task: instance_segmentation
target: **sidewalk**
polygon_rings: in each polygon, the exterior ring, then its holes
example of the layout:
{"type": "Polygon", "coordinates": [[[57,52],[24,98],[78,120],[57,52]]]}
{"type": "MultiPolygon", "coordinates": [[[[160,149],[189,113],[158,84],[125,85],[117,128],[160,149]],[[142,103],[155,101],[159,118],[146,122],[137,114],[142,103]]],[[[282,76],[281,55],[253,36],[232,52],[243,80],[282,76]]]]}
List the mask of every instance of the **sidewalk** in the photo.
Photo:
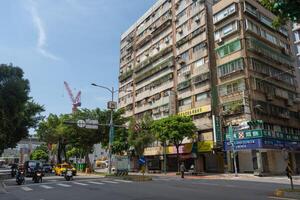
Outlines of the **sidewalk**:
{"type": "MultiPolygon", "coordinates": [[[[269,176],[261,177],[255,176],[252,174],[239,174],[236,178],[234,174],[215,174],[205,173],[201,175],[186,175],[185,178],[188,179],[207,179],[226,180],[236,180],[245,181],[262,182],[277,183],[286,184],[290,184],[290,180],[285,176],[269,176]]],[[[179,177],[176,173],[158,174],[152,174],[147,173],[146,175],[152,176],[155,177],[179,177]]],[[[293,179],[294,185],[300,185],[300,176],[293,176],[293,179]]],[[[141,173],[129,173],[132,175],[141,175],[141,173]]]]}

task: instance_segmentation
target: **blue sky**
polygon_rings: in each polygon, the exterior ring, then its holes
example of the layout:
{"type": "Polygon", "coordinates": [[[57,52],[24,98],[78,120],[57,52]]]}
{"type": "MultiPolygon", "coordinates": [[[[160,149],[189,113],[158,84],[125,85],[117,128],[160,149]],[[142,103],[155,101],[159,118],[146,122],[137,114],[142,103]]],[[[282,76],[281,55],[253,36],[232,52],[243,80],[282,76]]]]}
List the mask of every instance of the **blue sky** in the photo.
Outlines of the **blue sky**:
{"type": "Polygon", "coordinates": [[[63,84],[64,80],[68,82],[73,90],[82,90],[82,107],[93,109],[97,107],[105,108],[110,96],[108,92],[104,90],[90,86],[91,81],[109,87],[118,85],[119,51],[121,33],[125,31],[147,10],[154,4],[156,0],[1,0],[0,5],[0,63],[12,63],[22,68],[25,73],[25,77],[29,79],[31,84],[31,96],[39,103],[45,106],[46,110],[45,115],[52,113],[71,113],[71,103],[63,84]]]}

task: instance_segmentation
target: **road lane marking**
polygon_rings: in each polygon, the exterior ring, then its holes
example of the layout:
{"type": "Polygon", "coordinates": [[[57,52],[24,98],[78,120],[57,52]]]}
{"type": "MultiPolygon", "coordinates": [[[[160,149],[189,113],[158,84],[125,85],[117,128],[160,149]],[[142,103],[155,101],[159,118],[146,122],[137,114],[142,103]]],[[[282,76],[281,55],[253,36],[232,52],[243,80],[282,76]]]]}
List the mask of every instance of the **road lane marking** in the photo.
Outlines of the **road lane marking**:
{"type": "Polygon", "coordinates": [[[73,182],[73,183],[78,185],[87,186],[88,184],[77,182],[73,182]]]}
{"type": "Polygon", "coordinates": [[[298,199],[289,198],[281,197],[277,197],[273,196],[275,197],[272,196],[267,197],[270,199],[284,200],[296,200],[298,199]]]}
{"type": "Polygon", "coordinates": [[[101,181],[107,183],[118,184],[118,182],[112,181],[101,181]]]}
{"type": "Polygon", "coordinates": [[[52,189],[53,187],[45,185],[41,185],[39,186],[45,189],[52,189]]]}
{"type": "Polygon", "coordinates": [[[21,187],[22,190],[27,191],[32,191],[32,189],[28,187],[21,187]]]}
{"type": "Polygon", "coordinates": [[[92,182],[88,182],[88,183],[100,185],[101,185],[105,184],[101,182],[96,182],[90,181],[92,182]]]}
{"type": "Polygon", "coordinates": [[[63,187],[71,187],[71,185],[63,184],[56,184],[63,187]]]}
{"type": "Polygon", "coordinates": [[[125,180],[117,179],[113,181],[128,183],[131,183],[133,181],[125,180]]]}

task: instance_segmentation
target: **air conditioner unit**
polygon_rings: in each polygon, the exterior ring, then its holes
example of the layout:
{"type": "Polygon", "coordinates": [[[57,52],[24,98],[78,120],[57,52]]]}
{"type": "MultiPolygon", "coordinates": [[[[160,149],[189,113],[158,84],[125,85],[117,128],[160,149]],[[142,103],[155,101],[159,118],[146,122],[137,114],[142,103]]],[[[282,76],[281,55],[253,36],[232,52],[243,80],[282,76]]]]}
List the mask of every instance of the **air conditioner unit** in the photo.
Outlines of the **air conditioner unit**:
{"type": "Polygon", "coordinates": [[[198,23],[200,22],[200,17],[198,15],[195,19],[195,22],[198,23]]]}
{"type": "Polygon", "coordinates": [[[300,98],[296,98],[294,99],[294,103],[295,103],[299,104],[300,102],[300,98]]]}
{"type": "Polygon", "coordinates": [[[183,32],[182,28],[178,28],[180,29],[177,29],[177,32],[180,34],[184,33],[183,32]]]}
{"type": "Polygon", "coordinates": [[[222,37],[221,37],[217,39],[217,44],[222,44],[223,42],[223,41],[222,37]]]}

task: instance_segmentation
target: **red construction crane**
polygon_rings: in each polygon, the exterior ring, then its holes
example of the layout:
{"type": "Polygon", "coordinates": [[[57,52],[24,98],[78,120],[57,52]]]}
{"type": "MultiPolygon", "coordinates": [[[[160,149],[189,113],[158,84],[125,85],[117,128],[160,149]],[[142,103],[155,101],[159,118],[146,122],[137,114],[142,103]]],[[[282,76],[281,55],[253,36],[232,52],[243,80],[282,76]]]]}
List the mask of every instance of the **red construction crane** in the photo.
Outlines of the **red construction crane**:
{"type": "Polygon", "coordinates": [[[74,96],[71,89],[70,88],[67,82],[65,81],[64,80],[64,84],[67,91],[71,100],[72,104],[72,111],[73,113],[77,111],[77,108],[81,106],[81,91],[78,92],[75,98],[74,97],[74,96]]]}

